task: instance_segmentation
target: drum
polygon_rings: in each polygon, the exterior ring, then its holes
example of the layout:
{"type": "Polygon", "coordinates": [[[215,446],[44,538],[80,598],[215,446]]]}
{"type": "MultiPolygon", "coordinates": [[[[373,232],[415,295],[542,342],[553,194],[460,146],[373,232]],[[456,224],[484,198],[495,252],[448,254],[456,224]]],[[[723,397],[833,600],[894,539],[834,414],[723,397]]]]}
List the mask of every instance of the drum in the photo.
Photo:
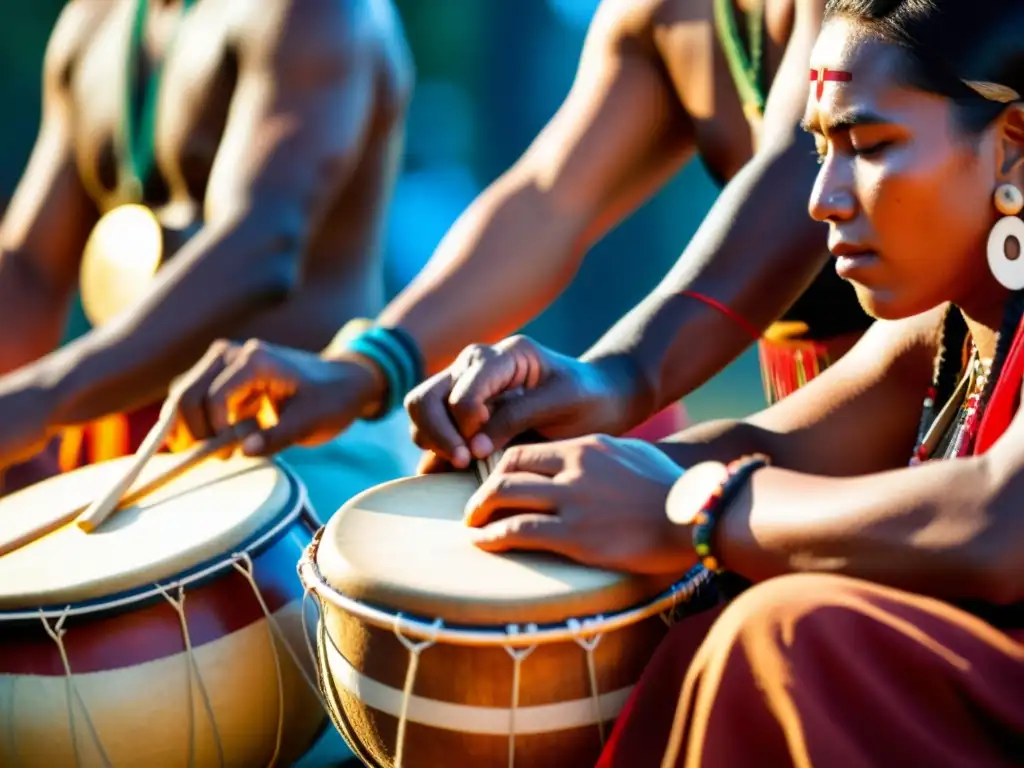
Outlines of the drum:
{"type": "Polygon", "coordinates": [[[469,474],[449,474],[402,479],[369,490],[347,503],[315,537],[299,565],[300,576],[321,607],[317,641],[320,682],[332,718],[350,745],[367,765],[433,767],[459,765],[569,768],[594,765],[610,726],[667,629],[666,617],[679,605],[696,599],[710,579],[706,571],[696,568],[677,584],[591,569],[542,553],[489,554],[473,546],[461,520],[463,508],[478,484],[469,474]]]}
{"type": "MultiPolygon", "coordinates": [[[[300,482],[281,466],[263,459],[208,460],[130,507],[118,511],[91,534],[71,524],[0,558],[0,766],[249,766],[288,765],[309,748],[327,724],[302,626],[302,589],[294,568],[315,529],[300,482]]],[[[83,468],[28,488],[0,501],[0,540],[103,494],[125,471],[131,457],[83,468]]],[[[160,472],[174,457],[161,454],[148,463],[139,481],[160,472]]]]}

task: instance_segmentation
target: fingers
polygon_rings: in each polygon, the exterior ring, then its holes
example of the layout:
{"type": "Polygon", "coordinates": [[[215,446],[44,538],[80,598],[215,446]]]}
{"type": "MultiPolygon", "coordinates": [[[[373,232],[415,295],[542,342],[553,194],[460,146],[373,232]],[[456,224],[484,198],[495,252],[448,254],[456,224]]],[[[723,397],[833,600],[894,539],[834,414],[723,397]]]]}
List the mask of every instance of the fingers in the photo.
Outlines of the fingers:
{"type": "Polygon", "coordinates": [[[474,545],[488,552],[500,552],[512,550],[545,551],[572,557],[573,546],[565,525],[558,517],[541,514],[523,514],[500,521],[472,531],[471,535],[474,545]]]}
{"type": "Polygon", "coordinates": [[[172,396],[178,396],[178,440],[184,443],[207,439],[217,432],[216,428],[210,423],[206,406],[208,393],[212,384],[237,354],[239,347],[225,340],[221,340],[213,343],[201,360],[171,385],[172,396]]]}
{"type": "Polygon", "coordinates": [[[448,473],[456,470],[449,461],[431,451],[424,451],[418,464],[416,472],[419,475],[448,473]]]}
{"type": "Polygon", "coordinates": [[[466,524],[472,527],[483,527],[511,511],[556,512],[565,491],[550,478],[523,472],[509,474],[497,472],[487,479],[468,501],[464,510],[464,517],[466,524]]]}
{"type": "Polygon", "coordinates": [[[218,432],[224,431],[239,420],[258,416],[265,396],[271,394],[273,380],[281,378],[280,372],[274,362],[268,345],[256,340],[249,340],[239,349],[230,363],[223,368],[209,386],[206,401],[207,415],[211,425],[218,432]]]}
{"type": "Polygon", "coordinates": [[[426,381],[409,393],[405,401],[405,406],[412,422],[411,437],[417,446],[449,461],[456,469],[466,469],[471,461],[470,451],[449,412],[446,404],[453,380],[451,371],[447,370],[426,381]]]}
{"type": "MultiPolygon", "coordinates": [[[[578,420],[572,417],[579,412],[580,398],[569,383],[553,380],[550,384],[504,399],[493,408],[490,418],[480,433],[480,438],[487,440],[494,450],[500,450],[520,435],[538,429],[543,429],[555,424],[572,424],[578,420]]],[[[555,436],[548,431],[548,436],[555,436]]]]}
{"type": "Polygon", "coordinates": [[[552,442],[517,446],[506,450],[496,468],[495,475],[517,473],[530,473],[548,478],[552,478],[565,470],[567,461],[566,454],[567,442],[552,442]]]}

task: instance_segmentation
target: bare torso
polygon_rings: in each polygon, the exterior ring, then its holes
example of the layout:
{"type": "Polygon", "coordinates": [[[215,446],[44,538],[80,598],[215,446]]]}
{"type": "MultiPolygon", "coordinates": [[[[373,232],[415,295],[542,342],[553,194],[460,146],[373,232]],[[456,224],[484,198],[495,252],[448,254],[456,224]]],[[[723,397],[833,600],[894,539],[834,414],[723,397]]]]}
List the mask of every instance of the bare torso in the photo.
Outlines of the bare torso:
{"type": "MultiPolygon", "coordinates": [[[[654,14],[652,41],[685,114],[684,123],[690,132],[693,145],[711,175],[720,183],[728,182],[751,158],[762,136],[776,127],[757,120],[748,120],[715,25],[714,0],[658,0],[654,14]]],[[[808,290],[786,315],[785,319],[810,326],[810,336],[825,343],[832,359],[837,359],[849,349],[870,322],[859,306],[853,289],[836,275],[829,263],[808,290]]],[[[748,39],[747,19],[754,8],[763,1],[763,88],[769,89],[783,60],[794,25],[797,0],[733,0],[732,5],[741,39],[748,39]]],[[[810,57],[810,40],[805,56],[810,57]]]]}
{"type": "MultiPolygon", "coordinates": [[[[405,105],[412,86],[412,67],[399,20],[388,0],[366,0],[367,12],[375,14],[375,58],[374,97],[369,132],[355,170],[339,185],[323,221],[305,246],[300,285],[285,304],[253,318],[234,334],[240,338],[255,336],[303,348],[320,348],[352,316],[373,316],[383,304],[380,245],[383,220],[400,158],[405,105]]],[[[143,202],[154,211],[165,233],[165,260],[202,226],[206,188],[227,121],[236,82],[238,50],[246,43],[246,26],[252,14],[268,12],[259,0],[200,0],[182,21],[179,3],[152,4],[143,41],[139,82],[146,82],[156,62],[164,61],[154,134],[155,170],[144,185],[143,202]]],[[[72,61],[67,75],[73,111],[75,155],[81,179],[102,214],[127,201],[119,191],[119,136],[125,112],[126,68],[135,3],[130,0],[104,3],[92,21],[91,35],[72,61]]]]}

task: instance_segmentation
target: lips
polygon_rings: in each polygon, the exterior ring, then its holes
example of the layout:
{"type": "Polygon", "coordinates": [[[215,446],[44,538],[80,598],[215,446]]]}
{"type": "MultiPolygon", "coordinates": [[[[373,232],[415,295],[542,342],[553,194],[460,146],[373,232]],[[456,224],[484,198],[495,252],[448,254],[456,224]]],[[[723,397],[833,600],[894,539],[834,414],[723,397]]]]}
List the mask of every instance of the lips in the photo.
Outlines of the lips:
{"type": "Polygon", "coordinates": [[[877,263],[878,259],[877,253],[865,247],[848,243],[840,242],[830,246],[830,250],[836,259],[836,271],[839,276],[845,278],[851,278],[861,271],[877,263]]]}

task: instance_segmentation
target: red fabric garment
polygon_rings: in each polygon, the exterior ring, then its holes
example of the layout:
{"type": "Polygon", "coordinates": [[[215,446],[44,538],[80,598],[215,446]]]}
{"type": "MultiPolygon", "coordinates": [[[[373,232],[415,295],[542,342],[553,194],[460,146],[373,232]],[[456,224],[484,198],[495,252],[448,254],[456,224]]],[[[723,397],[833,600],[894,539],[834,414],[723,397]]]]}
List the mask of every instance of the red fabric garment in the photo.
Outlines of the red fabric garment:
{"type": "Polygon", "coordinates": [[[1002,631],[945,602],[832,574],[798,574],[775,578],[752,587],[725,608],[686,619],[674,627],[654,657],[618,719],[597,768],[771,768],[789,766],[824,768],[988,767],[1021,765],[1024,745],[1024,630],[1002,631]]]}
{"type": "Polygon", "coordinates": [[[975,442],[974,454],[980,455],[987,451],[1005,432],[1016,414],[1020,404],[1021,385],[1024,380],[1024,319],[1022,319],[1000,375],[984,413],[975,442]]]}

